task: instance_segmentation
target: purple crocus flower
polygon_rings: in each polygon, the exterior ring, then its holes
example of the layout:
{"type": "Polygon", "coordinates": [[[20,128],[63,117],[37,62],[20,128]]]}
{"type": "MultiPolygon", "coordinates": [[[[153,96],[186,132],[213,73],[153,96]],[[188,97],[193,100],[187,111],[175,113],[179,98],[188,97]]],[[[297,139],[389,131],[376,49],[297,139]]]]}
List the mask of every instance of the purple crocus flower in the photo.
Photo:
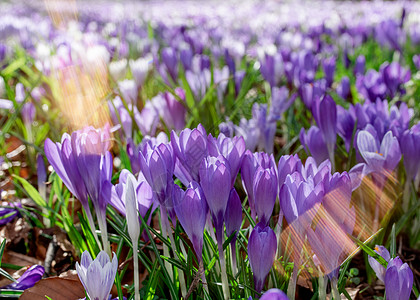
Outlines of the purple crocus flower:
{"type": "Polygon", "coordinates": [[[337,133],[343,138],[345,145],[347,151],[350,151],[351,143],[353,139],[353,134],[355,126],[356,121],[355,110],[354,112],[354,107],[352,106],[347,110],[342,107],[343,106],[337,105],[337,133]]]}
{"type": "Polygon", "coordinates": [[[36,110],[35,105],[31,102],[27,102],[22,106],[21,111],[22,119],[24,123],[26,126],[30,126],[34,120],[36,112],[36,110]]]}
{"type": "Polygon", "coordinates": [[[231,174],[232,178],[231,182],[232,188],[240,168],[245,151],[245,142],[243,138],[236,136],[232,138],[227,137],[223,134],[219,134],[217,139],[210,134],[208,137],[208,141],[207,146],[209,155],[214,156],[223,155],[229,163],[231,170],[231,174]]]}
{"type": "Polygon", "coordinates": [[[290,224],[301,215],[311,208],[317,203],[321,202],[324,194],[324,188],[322,182],[316,184],[312,176],[309,176],[306,182],[299,172],[295,172],[286,176],[285,184],[281,187],[279,196],[281,208],[288,223],[290,224]]]}
{"type": "Polygon", "coordinates": [[[167,205],[171,199],[171,195],[173,182],[174,162],[173,153],[171,145],[163,143],[153,148],[148,145],[147,144],[144,153],[140,152],[140,166],[146,180],[151,187],[153,191],[155,199],[157,199],[161,205],[167,205]]]}
{"type": "Polygon", "coordinates": [[[212,216],[216,229],[216,235],[218,231],[220,235],[223,232],[223,221],[230,193],[231,187],[230,185],[225,183],[231,182],[231,172],[229,163],[221,154],[218,157],[208,156],[202,161],[199,171],[200,183],[212,216]]]}
{"type": "Polygon", "coordinates": [[[25,290],[34,286],[41,279],[44,274],[45,271],[43,266],[39,265],[33,265],[23,273],[23,275],[13,283],[3,287],[3,289],[20,290],[25,290]]]}
{"type": "Polygon", "coordinates": [[[146,101],[145,105],[141,111],[140,113],[136,107],[133,108],[134,118],[137,125],[143,135],[147,135],[154,136],[156,131],[157,126],[159,122],[159,114],[156,108],[151,101],[146,101]]]}
{"type": "MultiPolygon", "coordinates": [[[[173,130],[178,131],[182,130],[185,126],[185,120],[186,110],[183,104],[175,98],[175,96],[168,92],[166,92],[155,97],[151,100],[153,104],[158,112],[160,117],[164,123],[169,129],[173,130]]],[[[182,100],[180,101],[185,101],[185,91],[180,88],[175,88],[175,94],[182,100]]]]}
{"type": "Polygon", "coordinates": [[[253,191],[254,195],[253,198],[255,202],[255,207],[259,222],[263,224],[268,225],[274,206],[277,197],[278,185],[277,176],[276,171],[272,168],[266,168],[258,167],[254,175],[253,180],[253,191]]]}
{"type": "Polygon", "coordinates": [[[18,202],[16,203],[2,202],[0,206],[0,226],[2,226],[10,222],[16,217],[20,217],[20,214],[18,209],[16,208],[22,208],[22,204],[18,202]]]}
{"type": "Polygon", "coordinates": [[[122,81],[118,82],[118,86],[123,98],[126,102],[128,104],[136,105],[137,101],[138,93],[138,88],[136,82],[133,80],[129,80],[127,79],[122,81]]]}
{"type": "Polygon", "coordinates": [[[199,171],[200,165],[203,159],[207,154],[207,134],[203,126],[200,124],[194,129],[185,128],[178,136],[173,130],[171,133],[171,143],[176,159],[177,159],[175,167],[175,174],[186,186],[193,180],[199,182],[199,171]]]}
{"type": "Polygon", "coordinates": [[[404,157],[404,164],[408,179],[412,181],[417,174],[420,168],[420,130],[419,126],[413,126],[412,129],[405,131],[400,139],[400,143],[401,151],[404,157]]]}
{"type": "Polygon", "coordinates": [[[302,163],[300,159],[297,154],[293,155],[284,155],[280,157],[278,165],[278,178],[279,188],[282,188],[281,187],[285,181],[287,175],[292,174],[296,171],[301,170],[302,166],[302,163]]]}
{"type": "Polygon", "coordinates": [[[302,127],[299,137],[301,142],[304,147],[306,152],[314,157],[316,162],[319,163],[328,159],[329,155],[327,146],[324,140],[323,134],[319,128],[315,126],[311,126],[307,133],[305,131],[302,127]]]}
{"type": "Polygon", "coordinates": [[[103,251],[100,252],[94,261],[87,250],[82,253],[80,265],[76,261],[76,269],[80,280],[86,291],[87,295],[90,299],[104,300],[108,300],[110,293],[118,267],[118,260],[114,252],[112,261],[107,253],[103,251]]]}
{"type": "Polygon", "coordinates": [[[339,85],[337,88],[337,94],[344,99],[346,99],[349,97],[350,93],[350,81],[348,77],[347,76],[343,76],[339,85]]]}
{"type": "Polygon", "coordinates": [[[331,158],[334,156],[334,150],[336,142],[337,128],[337,110],[335,102],[330,95],[325,95],[322,100],[318,100],[318,99],[314,102],[314,106],[312,110],[314,117],[324,138],[324,140],[327,146],[328,152],[331,158]]]}
{"type": "Polygon", "coordinates": [[[273,230],[268,226],[260,222],[255,227],[251,233],[248,243],[248,256],[251,267],[253,274],[255,290],[259,293],[263,289],[266,278],[273,264],[275,258],[277,247],[277,241],[276,236],[273,230]]]}
{"type": "Polygon", "coordinates": [[[174,208],[179,221],[192,242],[195,251],[199,262],[202,260],[203,234],[206,222],[206,219],[208,211],[208,207],[202,190],[198,183],[192,181],[184,193],[178,185],[174,185],[173,196],[174,208]]]}
{"type": "Polygon", "coordinates": [[[260,300],[288,300],[288,298],[286,294],[282,291],[278,289],[272,288],[264,293],[261,297],[260,300]]]}
{"type": "Polygon", "coordinates": [[[364,56],[363,55],[359,55],[356,60],[354,69],[354,73],[356,76],[359,75],[364,75],[365,73],[365,68],[366,60],[364,56]]]}
{"type": "Polygon", "coordinates": [[[334,80],[334,76],[336,65],[336,61],[335,57],[329,57],[331,58],[324,59],[322,63],[322,65],[325,75],[326,82],[328,87],[332,87],[331,86],[334,80]]]}
{"type": "Polygon", "coordinates": [[[419,71],[420,69],[420,55],[414,55],[412,59],[415,66],[419,71]]]}
{"type": "Polygon", "coordinates": [[[409,267],[407,263],[403,263],[399,257],[395,257],[390,260],[387,267],[384,280],[385,285],[386,297],[389,300],[409,300],[413,284],[413,273],[409,267]]]}
{"type": "Polygon", "coordinates": [[[357,138],[357,145],[360,153],[367,165],[368,172],[375,172],[380,173],[384,171],[384,170],[393,171],[399,162],[401,158],[401,153],[398,141],[393,135],[391,131],[387,132],[382,140],[380,145],[378,139],[373,136],[368,130],[363,130],[358,133],[357,138]]]}
{"type": "Polygon", "coordinates": [[[244,155],[243,161],[241,167],[241,176],[243,185],[246,192],[248,196],[249,205],[251,209],[251,215],[254,220],[256,215],[253,185],[254,181],[254,176],[257,170],[260,166],[264,169],[271,168],[275,168],[274,155],[269,155],[264,152],[256,153],[252,153],[251,151],[247,150],[244,155]]]}
{"type": "MultiPolygon", "coordinates": [[[[383,282],[385,281],[385,275],[386,271],[385,267],[380,264],[377,260],[370,256],[368,256],[368,261],[371,268],[375,271],[377,278],[383,282]]],[[[383,258],[384,258],[386,262],[389,262],[391,257],[389,252],[384,246],[380,246],[376,245],[374,251],[378,254],[383,258]]]]}
{"type": "Polygon", "coordinates": [[[242,224],[242,204],[238,194],[234,187],[230,192],[229,198],[224,218],[226,227],[226,232],[227,236],[232,235],[236,230],[235,236],[232,240],[232,244],[234,244],[239,230],[242,224]]]}
{"type": "Polygon", "coordinates": [[[150,58],[144,57],[146,58],[139,58],[136,60],[130,60],[129,63],[130,68],[137,86],[142,87],[144,83],[152,64],[152,59],[150,58]]]}
{"type": "Polygon", "coordinates": [[[178,61],[177,54],[173,48],[163,48],[161,54],[162,61],[164,64],[169,74],[174,82],[177,82],[178,72],[178,61]]]}
{"type": "Polygon", "coordinates": [[[397,62],[390,63],[386,62],[380,67],[380,71],[382,74],[383,80],[387,87],[388,93],[391,99],[395,96],[398,91],[401,95],[405,93],[405,88],[404,90],[403,85],[410,80],[411,74],[409,70],[404,68],[397,62]]]}

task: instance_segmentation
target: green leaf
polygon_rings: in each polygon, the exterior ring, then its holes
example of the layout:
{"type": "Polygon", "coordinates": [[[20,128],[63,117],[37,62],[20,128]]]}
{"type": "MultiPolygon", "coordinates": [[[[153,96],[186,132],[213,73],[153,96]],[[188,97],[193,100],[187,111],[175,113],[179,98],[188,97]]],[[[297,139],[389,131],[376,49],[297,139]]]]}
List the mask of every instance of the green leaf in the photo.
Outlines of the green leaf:
{"type": "Polygon", "coordinates": [[[28,181],[21,177],[17,175],[13,174],[12,176],[18,180],[30,198],[39,206],[43,207],[47,207],[46,201],[45,201],[39,193],[28,181]]]}
{"type": "Polygon", "coordinates": [[[0,268],[0,275],[4,276],[5,277],[9,280],[13,282],[15,282],[17,281],[4,270],[5,269],[0,268]]]}
{"type": "MultiPolygon", "coordinates": [[[[364,243],[358,239],[350,235],[348,236],[365,252],[376,260],[385,268],[387,267],[388,263],[383,257],[378,254],[372,249],[368,246],[367,247],[366,242],[364,243]]],[[[379,232],[378,230],[377,234],[379,232]]]]}

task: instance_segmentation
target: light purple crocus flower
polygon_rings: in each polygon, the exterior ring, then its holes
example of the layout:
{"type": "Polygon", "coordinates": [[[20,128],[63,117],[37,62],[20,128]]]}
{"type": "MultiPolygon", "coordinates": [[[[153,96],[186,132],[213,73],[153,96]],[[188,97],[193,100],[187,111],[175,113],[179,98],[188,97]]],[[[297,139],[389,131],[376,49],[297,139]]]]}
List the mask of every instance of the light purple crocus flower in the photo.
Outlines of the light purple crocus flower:
{"type": "MultiPolygon", "coordinates": [[[[386,268],[380,264],[377,260],[370,256],[368,256],[368,260],[369,264],[374,271],[379,280],[383,281],[384,283],[385,279],[386,268]]],[[[385,259],[386,262],[389,262],[391,258],[389,252],[384,246],[380,246],[376,245],[374,249],[375,252],[385,259]]]]}
{"type": "Polygon", "coordinates": [[[248,245],[248,256],[251,267],[253,274],[255,290],[260,293],[264,286],[265,280],[273,264],[275,258],[277,247],[277,241],[276,236],[273,230],[269,227],[262,223],[258,223],[253,230],[249,238],[248,245]]]}
{"type": "Polygon", "coordinates": [[[146,144],[146,148],[144,152],[140,152],[140,166],[146,180],[151,187],[153,191],[155,199],[157,199],[161,205],[165,205],[170,204],[173,181],[172,177],[174,170],[174,159],[171,145],[163,143],[153,148],[146,144]]]}
{"type": "Polygon", "coordinates": [[[321,162],[326,160],[329,156],[328,149],[321,131],[317,126],[311,126],[311,127],[306,134],[304,127],[301,129],[299,137],[301,142],[304,147],[305,151],[313,157],[317,163],[321,163],[321,162]]]}
{"type": "MultiPolygon", "coordinates": [[[[175,96],[168,92],[166,92],[153,98],[151,101],[158,112],[160,117],[165,125],[171,130],[180,131],[185,127],[185,120],[186,110],[184,104],[179,101],[175,96]]],[[[175,94],[179,97],[181,101],[185,101],[185,91],[180,88],[175,88],[175,94]]]]}
{"type": "Polygon", "coordinates": [[[23,275],[13,283],[3,287],[3,289],[18,290],[25,290],[34,286],[41,279],[44,274],[45,271],[43,266],[39,265],[33,265],[23,273],[23,275]]]}
{"type": "Polygon", "coordinates": [[[348,77],[347,76],[343,76],[339,85],[337,88],[337,94],[341,97],[346,100],[350,95],[350,81],[348,77]]]}
{"type": "MultiPolygon", "coordinates": [[[[231,182],[231,170],[228,161],[221,155],[217,156],[219,157],[207,156],[201,163],[199,171],[200,179],[200,184],[204,194],[216,228],[216,234],[223,234],[223,222],[228,200],[230,194],[231,186],[227,183],[231,182]]],[[[218,237],[218,242],[223,237],[223,235],[218,237]]]]}
{"type": "Polygon", "coordinates": [[[419,152],[420,146],[420,126],[414,125],[410,130],[406,130],[401,137],[400,142],[401,151],[404,157],[404,164],[408,179],[412,181],[419,171],[420,167],[420,150],[419,152]]]}
{"type": "Polygon", "coordinates": [[[330,88],[334,80],[334,76],[336,65],[336,61],[335,57],[329,57],[331,58],[324,59],[322,63],[323,70],[325,74],[325,78],[327,83],[328,88],[329,86],[330,88]]]}
{"type": "Polygon", "coordinates": [[[272,288],[264,293],[261,297],[260,300],[288,300],[288,298],[286,294],[282,291],[278,289],[272,288]]]}
{"type": "Polygon", "coordinates": [[[275,168],[275,163],[273,155],[269,155],[264,152],[256,153],[252,153],[251,151],[247,150],[244,155],[241,167],[241,173],[242,183],[245,190],[248,196],[248,200],[251,211],[251,216],[255,221],[256,214],[254,194],[254,176],[258,168],[261,167],[264,169],[275,168]]]}
{"type": "Polygon", "coordinates": [[[126,79],[122,81],[118,82],[118,86],[123,98],[126,102],[128,104],[136,105],[137,101],[138,92],[138,88],[135,81],[126,79]]]}
{"type": "Polygon", "coordinates": [[[87,294],[90,299],[101,300],[108,300],[110,293],[118,267],[118,260],[114,252],[112,261],[107,253],[103,251],[100,252],[94,261],[86,249],[82,254],[80,264],[76,261],[76,270],[80,280],[85,289],[87,294]]]}
{"type": "Polygon", "coordinates": [[[360,153],[363,158],[367,164],[368,172],[375,172],[379,173],[385,170],[389,171],[393,171],[399,162],[401,158],[401,153],[398,141],[393,135],[391,131],[387,132],[382,140],[381,145],[379,142],[368,130],[363,130],[358,133],[357,138],[357,145],[360,153]]]}
{"type": "Polygon", "coordinates": [[[354,70],[355,75],[364,75],[365,73],[365,66],[366,60],[364,56],[363,55],[359,55],[356,60],[354,70]]]}
{"type": "Polygon", "coordinates": [[[232,138],[227,137],[223,134],[219,134],[217,139],[210,134],[208,137],[208,141],[207,146],[209,155],[216,156],[220,155],[224,156],[229,163],[231,170],[231,174],[232,178],[231,182],[232,188],[240,168],[245,151],[245,142],[243,138],[236,136],[232,138]]]}
{"type": "Polygon", "coordinates": [[[265,225],[268,225],[274,206],[277,197],[278,185],[277,176],[276,171],[272,168],[266,168],[258,167],[254,175],[253,180],[253,191],[254,195],[253,198],[255,202],[255,209],[258,217],[258,221],[265,225]]]}
{"type": "Polygon", "coordinates": [[[409,300],[413,284],[413,273],[407,263],[403,263],[399,257],[395,257],[390,260],[387,267],[385,274],[385,282],[386,300],[409,300]]]}
{"type": "Polygon", "coordinates": [[[208,211],[207,203],[202,190],[198,183],[192,181],[185,192],[177,185],[174,185],[173,196],[174,208],[179,221],[192,242],[195,251],[199,262],[202,260],[203,234],[206,223],[206,219],[208,211]]]}
{"type": "Polygon", "coordinates": [[[176,159],[177,159],[175,167],[175,174],[186,186],[193,180],[199,182],[199,170],[201,162],[208,152],[207,147],[207,134],[203,126],[200,124],[194,129],[185,128],[178,136],[173,130],[171,133],[171,143],[176,159]]]}

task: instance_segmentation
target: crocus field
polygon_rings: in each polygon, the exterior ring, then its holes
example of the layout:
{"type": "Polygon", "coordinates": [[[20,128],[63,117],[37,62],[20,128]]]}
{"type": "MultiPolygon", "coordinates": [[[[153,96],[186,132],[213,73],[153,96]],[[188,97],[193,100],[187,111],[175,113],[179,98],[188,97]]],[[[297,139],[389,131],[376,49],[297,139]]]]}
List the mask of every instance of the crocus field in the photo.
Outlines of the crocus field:
{"type": "Polygon", "coordinates": [[[24,300],[195,299],[373,299],[404,300],[420,298],[420,2],[402,1],[381,2],[254,0],[216,1],[169,1],[3,0],[0,5],[0,298],[20,298],[24,300]]]}

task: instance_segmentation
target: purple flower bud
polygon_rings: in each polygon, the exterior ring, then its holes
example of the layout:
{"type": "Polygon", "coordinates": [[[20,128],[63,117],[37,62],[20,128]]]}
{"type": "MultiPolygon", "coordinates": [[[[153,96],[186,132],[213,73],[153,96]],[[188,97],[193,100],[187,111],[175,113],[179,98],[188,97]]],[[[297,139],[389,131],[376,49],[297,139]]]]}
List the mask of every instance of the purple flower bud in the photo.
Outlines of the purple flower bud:
{"type": "Polygon", "coordinates": [[[337,132],[343,139],[345,143],[346,151],[350,151],[351,144],[353,137],[353,135],[355,124],[356,119],[354,110],[352,106],[351,106],[349,110],[344,109],[342,106],[337,105],[337,132]]]}
{"type": "Polygon", "coordinates": [[[159,121],[159,114],[155,107],[153,105],[151,101],[146,101],[146,103],[141,112],[138,111],[137,107],[134,107],[133,111],[135,120],[136,123],[143,135],[149,135],[154,136],[156,131],[157,126],[159,121]]]}
{"type": "Polygon", "coordinates": [[[30,126],[34,120],[36,111],[35,105],[31,102],[27,102],[22,106],[21,111],[22,119],[24,123],[26,126],[30,126]]]}
{"type": "Polygon", "coordinates": [[[140,152],[140,166],[146,180],[151,187],[153,191],[155,199],[157,199],[161,205],[167,205],[171,198],[172,187],[173,183],[174,161],[171,144],[165,144],[163,143],[153,149],[148,146],[144,154],[140,152]]]}
{"type": "Polygon", "coordinates": [[[260,299],[261,300],[288,300],[288,298],[284,292],[278,289],[273,288],[264,293],[260,299]]]}
{"type": "Polygon", "coordinates": [[[241,167],[241,176],[243,185],[246,192],[248,196],[249,205],[251,209],[251,215],[255,220],[256,213],[255,209],[255,205],[253,185],[253,181],[255,173],[259,166],[265,169],[270,168],[275,168],[275,164],[273,155],[269,155],[263,152],[257,153],[252,153],[251,151],[247,150],[244,155],[241,167]]]}
{"type": "Polygon", "coordinates": [[[218,226],[223,223],[223,217],[224,217],[231,188],[227,183],[231,182],[231,172],[229,163],[223,156],[219,155],[218,157],[207,156],[202,162],[199,169],[200,183],[216,227],[216,232],[218,226]]]}
{"type": "Polygon", "coordinates": [[[39,265],[33,265],[23,273],[23,275],[13,283],[3,287],[4,289],[19,290],[25,290],[34,286],[41,279],[44,274],[45,271],[43,266],[39,265]]]}
{"type": "Polygon", "coordinates": [[[226,227],[227,236],[231,235],[236,231],[235,237],[232,242],[236,241],[237,231],[239,231],[242,224],[242,204],[238,194],[234,187],[230,192],[229,198],[224,218],[226,227]]]}
{"type": "Polygon", "coordinates": [[[329,158],[328,149],[321,131],[318,127],[312,126],[306,134],[304,128],[301,129],[300,135],[300,140],[305,149],[308,154],[312,155],[317,163],[320,163],[325,160],[329,158]]]}
{"type": "Polygon", "coordinates": [[[277,248],[277,241],[276,236],[273,230],[269,226],[265,226],[263,223],[258,223],[253,230],[249,238],[248,245],[248,256],[251,267],[253,274],[255,290],[260,293],[264,286],[265,280],[272,266],[274,261],[277,248]]]}
{"type": "Polygon", "coordinates": [[[326,95],[320,100],[316,100],[314,104],[315,105],[312,110],[316,121],[321,131],[323,136],[329,152],[333,151],[336,143],[337,117],[337,111],[336,104],[330,95],[326,95]]]}
{"type": "Polygon", "coordinates": [[[120,90],[122,95],[121,95],[128,105],[129,104],[135,105],[137,102],[138,92],[138,88],[135,81],[126,79],[117,83],[120,90]]]}
{"type": "Polygon", "coordinates": [[[420,69],[420,55],[414,55],[412,59],[415,66],[419,71],[420,69]]]}
{"type": "Polygon", "coordinates": [[[194,181],[192,181],[186,191],[182,191],[178,185],[174,185],[173,196],[174,208],[179,221],[193,244],[194,249],[197,255],[198,260],[201,261],[202,259],[203,235],[208,211],[208,207],[201,187],[194,181]]]}
{"type": "Polygon", "coordinates": [[[16,84],[15,93],[15,98],[16,102],[20,103],[24,101],[25,99],[25,89],[23,84],[22,83],[18,83],[16,84]]]}
{"type": "Polygon", "coordinates": [[[324,59],[322,63],[322,66],[325,74],[325,78],[327,83],[328,88],[329,86],[330,88],[334,80],[334,76],[336,65],[336,61],[335,57],[329,57],[331,58],[324,59]]]}
{"type": "Polygon", "coordinates": [[[359,55],[356,60],[354,69],[354,73],[356,76],[359,75],[364,75],[365,73],[365,66],[366,60],[364,56],[363,55],[359,55]]]}
{"type": "Polygon", "coordinates": [[[391,99],[395,96],[397,92],[404,95],[405,91],[403,85],[410,80],[411,74],[409,70],[404,68],[397,62],[390,63],[386,62],[380,67],[380,71],[382,75],[384,83],[386,84],[389,96],[391,97],[391,99]]]}
{"type": "Polygon", "coordinates": [[[182,49],[180,52],[180,59],[185,71],[190,70],[191,70],[192,66],[192,63],[193,53],[190,48],[185,48],[187,49],[182,49]]]}
{"type": "Polygon", "coordinates": [[[161,53],[162,60],[169,74],[174,82],[177,82],[178,72],[178,60],[176,52],[171,48],[164,48],[161,53]]]}
{"type": "Polygon", "coordinates": [[[349,97],[350,93],[350,81],[348,77],[347,76],[343,76],[341,81],[338,87],[337,88],[337,94],[344,99],[346,99],[349,97]]]}
{"type": "MultiPolygon", "coordinates": [[[[169,129],[173,129],[176,131],[182,130],[185,126],[185,120],[186,110],[183,104],[179,101],[169,92],[165,92],[164,94],[160,94],[151,100],[153,104],[156,108],[158,112],[160,117],[168,128],[169,129]]],[[[181,99],[181,101],[185,101],[185,93],[182,89],[178,88],[174,91],[181,99]]]]}
{"type": "Polygon", "coordinates": [[[137,87],[142,87],[144,83],[152,64],[152,59],[148,58],[140,58],[136,60],[131,60],[129,61],[129,65],[135,81],[137,87]]]}
{"type": "Polygon", "coordinates": [[[411,129],[404,132],[401,138],[400,143],[401,151],[404,157],[404,164],[408,179],[412,181],[417,174],[420,168],[420,132],[411,129]]]}
{"type": "Polygon", "coordinates": [[[385,285],[386,297],[389,300],[409,300],[413,284],[413,273],[406,262],[404,265],[399,257],[395,257],[389,261],[386,271],[384,281],[385,285]]]}
{"type": "MultiPolygon", "coordinates": [[[[377,260],[370,256],[368,256],[368,259],[370,267],[375,271],[377,278],[383,282],[385,281],[385,274],[386,270],[377,260]]],[[[374,251],[382,257],[388,262],[390,261],[390,254],[387,249],[383,246],[380,246],[376,245],[374,251]]]]}
{"type": "Polygon", "coordinates": [[[79,278],[85,289],[87,294],[90,299],[108,300],[111,289],[113,285],[115,276],[118,268],[118,260],[114,252],[112,262],[106,251],[101,251],[93,262],[88,250],[85,250],[82,255],[80,265],[76,261],[76,268],[79,278]]]}
{"type": "Polygon", "coordinates": [[[177,166],[175,170],[175,174],[186,186],[191,180],[199,181],[199,171],[200,165],[203,159],[207,154],[207,134],[203,126],[199,124],[196,129],[190,130],[192,129],[187,128],[180,132],[179,138],[173,130],[171,133],[171,144],[175,155],[180,164],[177,163],[177,166]]]}
{"type": "Polygon", "coordinates": [[[254,175],[253,180],[253,187],[255,206],[259,222],[263,224],[268,225],[274,206],[277,196],[278,185],[277,176],[274,168],[268,168],[264,169],[259,166],[254,175]]]}

